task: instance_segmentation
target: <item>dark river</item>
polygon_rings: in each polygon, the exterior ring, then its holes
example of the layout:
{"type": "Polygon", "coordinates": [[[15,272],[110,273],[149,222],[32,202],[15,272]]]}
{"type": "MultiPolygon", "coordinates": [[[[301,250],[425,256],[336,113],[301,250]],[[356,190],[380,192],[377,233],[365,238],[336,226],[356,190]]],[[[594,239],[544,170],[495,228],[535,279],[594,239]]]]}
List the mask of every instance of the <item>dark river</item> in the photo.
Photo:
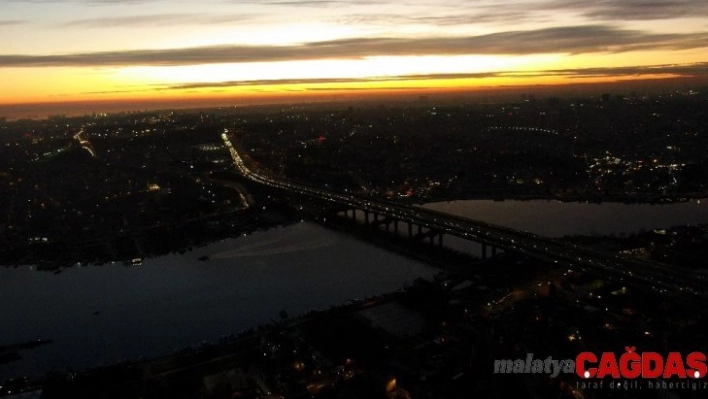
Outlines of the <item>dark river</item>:
{"type": "Polygon", "coordinates": [[[132,359],[168,354],[178,349],[205,341],[214,341],[223,336],[279,319],[281,309],[293,316],[343,303],[352,298],[363,298],[398,290],[418,277],[430,278],[436,271],[422,264],[313,224],[303,223],[209,245],[181,255],[175,254],[147,260],[140,267],[127,267],[120,264],[69,268],[60,274],[34,271],[34,267],[0,268],[0,345],[20,343],[39,338],[52,339],[53,343],[21,352],[22,360],[0,366],[0,381],[22,375],[40,376],[51,368],[79,371],[89,367],[132,359]],[[197,260],[202,255],[210,255],[209,261],[197,260]]]}
{"type": "MultiPolygon", "coordinates": [[[[22,375],[39,376],[53,367],[77,371],[103,364],[167,354],[184,347],[208,341],[278,319],[281,309],[293,316],[343,303],[352,298],[362,298],[397,290],[419,277],[430,278],[436,271],[422,264],[313,224],[302,223],[208,245],[182,255],[170,255],[147,260],[140,267],[126,267],[121,264],[70,268],[59,274],[35,271],[32,267],[0,268],[0,345],[20,343],[39,338],[52,339],[54,343],[21,352],[23,360],[0,366],[0,381],[22,375]],[[202,255],[210,255],[209,261],[197,260],[202,255]]],[[[631,233],[643,229],[664,228],[680,224],[708,223],[708,200],[664,205],[610,203],[594,204],[551,201],[500,201],[473,200],[427,204],[425,207],[545,235],[631,233]]],[[[446,245],[470,247],[470,242],[455,242],[454,237],[445,237],[446,245]]]]}
{"type": "Polygon", "coordinates": [[[541,200],[521,201],[466,200],[425,204],[423,207],[538,234],[553,237],[578,234],[586,235],[597,234],[629,234],[638,232],[643,229],[647,230],[659,228],[666,228],[679,225],[708,223],[708,200],[666,204],[644,204],[564,202],[552,200],[541,200]]]}

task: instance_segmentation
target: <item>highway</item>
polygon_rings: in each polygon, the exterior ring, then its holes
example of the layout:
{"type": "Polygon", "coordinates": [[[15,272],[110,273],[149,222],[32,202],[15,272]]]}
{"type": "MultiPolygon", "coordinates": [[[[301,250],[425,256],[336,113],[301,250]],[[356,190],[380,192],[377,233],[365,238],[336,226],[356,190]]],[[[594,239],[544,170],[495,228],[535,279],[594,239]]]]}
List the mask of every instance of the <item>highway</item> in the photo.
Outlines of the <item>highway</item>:
{"type": "Polygon", "coordinates": [[[222,138],[233,159],[236,169],[245,177],[260,184],[311,197],[427,227],[443,233],[453,235],[557,264],[577,271],[592,272],[610,281],[634,285],[684,303],[702,306],[708,303],[708,290],[706,286],[706,276],[687,269],[630,259],[614,254],[597,251],[526,232],[427,209],[330,190],[300,182],[295,182],[272,176],[268,173],[257,168],[247,166],[238,149],[233,145],[225,132],[222,138]]]}
{"type": "Polygon", "coordinates": [[[73,138],[78,141],[81,146],[90,153],[93,158],[97,157],[96,153],[91,143],[86,139],[81,136],[85,134],[83,127],[79,132],[74,135],[73,138]]]}

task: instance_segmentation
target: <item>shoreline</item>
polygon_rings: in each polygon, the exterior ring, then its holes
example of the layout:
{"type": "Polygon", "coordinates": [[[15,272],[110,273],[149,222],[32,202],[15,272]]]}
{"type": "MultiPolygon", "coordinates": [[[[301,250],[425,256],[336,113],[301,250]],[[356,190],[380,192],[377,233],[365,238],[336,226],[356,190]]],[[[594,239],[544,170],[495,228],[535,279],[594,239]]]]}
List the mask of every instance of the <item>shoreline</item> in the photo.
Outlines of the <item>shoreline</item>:
{"type": "MultiPolygon", "coordinates": [[[[705,199],[708,203],[708,196],[701,193],[694,193],[687,195],[670,197],[657,195],[653,196],[608,196],[602,197],[568,196],[554,196],[529,194],[500,197],[487,194],[471,194],[463,196],[435,197],[431,198],[410,200],[411,199],[392,200],[398,202],[403,202],[412,206],[423,206],[438,203],[447,203],[461,201],[492,201],[496,202],[515,201],[529,202],[534,201],[556,201],[566,203],[591,203],[595,204],[610,203],[632,204],[667,205],[699,201],[705,199]]],[[[39,257],[32,259],[25,259],[20,262],[7,263],[0,260],[0,267],[7,267],[34,266],[40,271],[46,271],[60,273],[62,269],[80,265],[90,265],[101,266],[116,263],[126,263],[135,258],[147,259],[172,253],[185,253],[196,247],[204,246],[217,241],[230,238],[236,238],[242,234],[250,234],[259,230],[268,229],[275,226],[269,225],[250,229],[233,231],[229,228],[223,235],[214,230],[210,231],[222,237],[203,241],[195,241],[186,247],[175,247],[166,253],[137,253],[119,258],[108,258],[102,259],[92,258],[81,259],[73,261],[61,261],[54,259],[43,259],[39,257]]],[[[174,230],[186,229],[193,226],[195,222],[190,222],[174,230]]],[[[295,222],[293,219],[277,225],[278,226],[286,226],[295,222]]],[[[116,236],[107,236],[105,240],[115,240],[116,236]]],[[[123,236],[130,237],[134,235],[128,232],[123,236]]],[[[83,242],[79,240],[77,245],[83,242]]]]}
{"type": "Polygon", "coordinates": [[[423,205],[433,203],[460,201],[481,200],[486,200],[498,202],[511,201],[534,201],[538,200],[555,201],[570,203],[598,203],[648,204],[663,205],[704,200],[708,200],[708,194],[704,193],[694,193],[670,196],[662,195],[609,195],[600,197],[596,197],[576,195],[553,195],[531,194],[516,194],[500,196],[481,193],[479,194],[470,194],[455,196],[442,196],[410,200],[409,205],[423,205]]]}

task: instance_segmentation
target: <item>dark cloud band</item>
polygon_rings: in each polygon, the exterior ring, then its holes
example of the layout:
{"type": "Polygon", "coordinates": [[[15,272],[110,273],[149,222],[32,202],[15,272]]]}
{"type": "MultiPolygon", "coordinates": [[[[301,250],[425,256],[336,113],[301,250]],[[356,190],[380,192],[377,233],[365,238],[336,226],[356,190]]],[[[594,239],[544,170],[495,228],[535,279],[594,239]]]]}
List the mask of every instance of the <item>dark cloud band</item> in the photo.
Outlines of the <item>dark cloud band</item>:
{"type": "Polygon", "coordinates": [[[555,53],[571,53],[623,52],[637,50],[675,50],[708,47],[708,33],[678,34],[656,34],[633,30],[624,30],[602,25],[563,27],[524,31],[511,31],[471,37],[415,38],[359,38],[309,43],[289,46],[219,46],[156,50],[135,50],[58,55],[0,55],[0,67],[62,67],[66,66],[83,67],[118,66],[169,66],[226,63],[239,63],[337,59],[356,59],[375,56],[501,54],[516,55],[555,53]]]}

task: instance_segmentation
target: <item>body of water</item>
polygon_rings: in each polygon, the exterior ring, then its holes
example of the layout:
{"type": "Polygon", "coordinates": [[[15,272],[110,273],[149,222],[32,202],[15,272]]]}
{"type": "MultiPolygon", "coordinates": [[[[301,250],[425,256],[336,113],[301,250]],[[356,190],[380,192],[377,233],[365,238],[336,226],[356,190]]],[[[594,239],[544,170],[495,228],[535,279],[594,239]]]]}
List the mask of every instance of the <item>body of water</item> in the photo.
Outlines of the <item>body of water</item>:
{"type": "MultiPolygon", "coordinates": [[[[141,267],[127,267],[120,264],[69,268],[58,274],[37,271],[32,267],[0,268],[0,346],[26,342],[35,339],[52,339],[53,343],[21,352],[23,360],[0,365],[0,381],[22,375],[41,376],[52,368],[78,371],[103,364],[168,354],[185,347],[209,341],[278,319],[281,309],[293,316],[343,303],[350,299],[367,297],[397,290],[419,277],[430,278],[436,272],[425,265],[313,224],[301,223],[209,245],[181,255],[175,254],[146,260],[141,267]],[[198,258],[209,255],[209,260],[202,262],[198,258]]],[[[552,237],[576,234],[631,234],[643,229],[666,228],[677,225],[708,223],[708,200],[660,205],[611,203],[582,203],[539,200],[518,201],[466,200],[427,204],[423,207],[552,237]]],[[[477,244],[446,236],[446,243],[464,250],[477,244]]]]}
{"type": "Polygon", "coordinates": [[[0,268],[0,345],[8,345],[41,338],[52,339],[53,343],[21,352],[23,360],[0,365],[0,381],[22,375],[41,376],[52,368],[78,371],[103,364],[168,354],[176,350],[277,320],[282,309],[292,316],[342,303],[353,298],[364,298],[397,290],[417,278],[431,278],[435,271],[425,265],[313,224],[300,223],[206,246],[182,255],[175,254],[146,260],[141,267],[127,267],[120,264],[69,268],[58,274],[37,271],[32,267],[0,268]],[[209,255],[208,262],[197,259],[209,255]]]}
{"type": "Polygon", "coordinates": [[[550,200],[536,200],[524,201],[463,200],[457,201],[430,203],[422,207],[550,237],[561,237],[566,235],[617,234],[630,234],[645,230],[683,225],[691,225],[708,223],[708,200],[665,204],[630,204],[609,202],[599,203],[565,202],[550,200]]]}

